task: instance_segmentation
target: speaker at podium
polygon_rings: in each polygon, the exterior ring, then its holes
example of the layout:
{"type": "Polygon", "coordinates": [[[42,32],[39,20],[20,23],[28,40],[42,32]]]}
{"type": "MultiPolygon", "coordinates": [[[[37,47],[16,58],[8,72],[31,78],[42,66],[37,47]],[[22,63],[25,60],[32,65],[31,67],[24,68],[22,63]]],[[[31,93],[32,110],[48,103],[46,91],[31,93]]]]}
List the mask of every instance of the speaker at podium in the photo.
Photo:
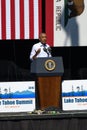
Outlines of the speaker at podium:
{"type": "Polygon", "coordinates": [[[41,106],[39,106],[41,110],[43,110],[49,107],[55,107],[60,108],[61,100],[61,88],[62,76],[64,72],[63,61],[62,57],[50,57],[46,58],[38,58],[32,61],[31,66],[31,70],[30,68],[31,73],[36,75],[37,79],[38,95],[39,105],[41,106]]]}

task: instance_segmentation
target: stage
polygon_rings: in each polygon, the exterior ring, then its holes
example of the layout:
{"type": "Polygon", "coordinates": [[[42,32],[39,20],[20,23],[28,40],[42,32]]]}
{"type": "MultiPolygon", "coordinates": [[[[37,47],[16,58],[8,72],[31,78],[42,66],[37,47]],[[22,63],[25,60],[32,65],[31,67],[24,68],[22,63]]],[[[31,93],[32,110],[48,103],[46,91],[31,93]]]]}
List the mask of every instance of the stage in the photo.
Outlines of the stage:
{"type": "Polygon", "coordinates": [[[72,112],[58,112],[54,113],[54,112],[51,114],[45,114],[47,113],[42,114],[38,113],[40,114],[31,114],[27,112],[28,113],[1,113],[0,116],[0,129],[3,130],[7,130],[5,129],[10,130],[54,130],[52,129],[57,130],[87,130],[87,112],[85,111],[76,111],[72,112]]]}

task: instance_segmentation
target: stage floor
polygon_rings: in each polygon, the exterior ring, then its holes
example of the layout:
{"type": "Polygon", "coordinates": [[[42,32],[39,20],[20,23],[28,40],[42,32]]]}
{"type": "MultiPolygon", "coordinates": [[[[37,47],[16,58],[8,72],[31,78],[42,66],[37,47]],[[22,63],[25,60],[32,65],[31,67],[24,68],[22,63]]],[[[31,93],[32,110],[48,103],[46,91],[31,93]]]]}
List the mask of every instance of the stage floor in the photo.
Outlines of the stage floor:
{"type": "Polygon", "coordinates": [[[61,119],[59,118],[64,118],[62,119],[67,118],[87,118],[87,111],[71,111],[63,112],[65,111],[60,112],[56,111],[58,112],[53,112],[55,111],[48,113],[50,114],[46,113],[37,113],[23,112],[17,113],[19,112],[14,113],[16,112],[12,113],[0,113],[0,120],[18,120],[33,119],[51,119],[56,118],[54,119],[58,118],[61,119]]]}
{"type": "Polygon", "coordinates": [[[57,130],[87,130],[87,112],[85,111],[76,111],[72,112],[60,112],[48,114],[46,113],[42,114],[38,113],[40,114],[30,114],[29,112],[23,113],[0,113],[0,130],[54,130],[52,129],[57,130]]]}

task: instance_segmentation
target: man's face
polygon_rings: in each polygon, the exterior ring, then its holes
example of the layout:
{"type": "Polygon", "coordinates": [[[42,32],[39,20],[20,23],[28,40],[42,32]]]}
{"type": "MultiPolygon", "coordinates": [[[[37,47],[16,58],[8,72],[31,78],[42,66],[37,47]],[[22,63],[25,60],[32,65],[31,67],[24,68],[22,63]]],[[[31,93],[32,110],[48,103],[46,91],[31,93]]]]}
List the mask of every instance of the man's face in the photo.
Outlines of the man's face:
{"type": "Polygon", "coordinates": [[[41,33],[43,34],[40,34],[39,41],[40,39],[41,43],[46,43],[47,39],[47,37],[45,33],[41,33]]]}

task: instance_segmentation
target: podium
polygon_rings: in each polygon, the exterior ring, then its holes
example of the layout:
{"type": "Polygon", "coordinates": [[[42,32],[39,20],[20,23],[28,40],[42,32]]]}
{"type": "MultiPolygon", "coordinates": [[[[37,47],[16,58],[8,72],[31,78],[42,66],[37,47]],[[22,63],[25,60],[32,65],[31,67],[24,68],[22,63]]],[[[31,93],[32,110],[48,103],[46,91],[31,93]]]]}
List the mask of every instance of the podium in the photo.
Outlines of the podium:
{"type": "Polygon", "coordinates": [[[62,76],[64,72],[63,61],[62,57],[49,57],[47,58],[38,58],[34,60],[31,64],[31,73],[36,75],[37,79],[38,94],[40,109],[42,110],[49,107],[55,107],[60,108],[61,96],[61,84],[62,76]]]}

